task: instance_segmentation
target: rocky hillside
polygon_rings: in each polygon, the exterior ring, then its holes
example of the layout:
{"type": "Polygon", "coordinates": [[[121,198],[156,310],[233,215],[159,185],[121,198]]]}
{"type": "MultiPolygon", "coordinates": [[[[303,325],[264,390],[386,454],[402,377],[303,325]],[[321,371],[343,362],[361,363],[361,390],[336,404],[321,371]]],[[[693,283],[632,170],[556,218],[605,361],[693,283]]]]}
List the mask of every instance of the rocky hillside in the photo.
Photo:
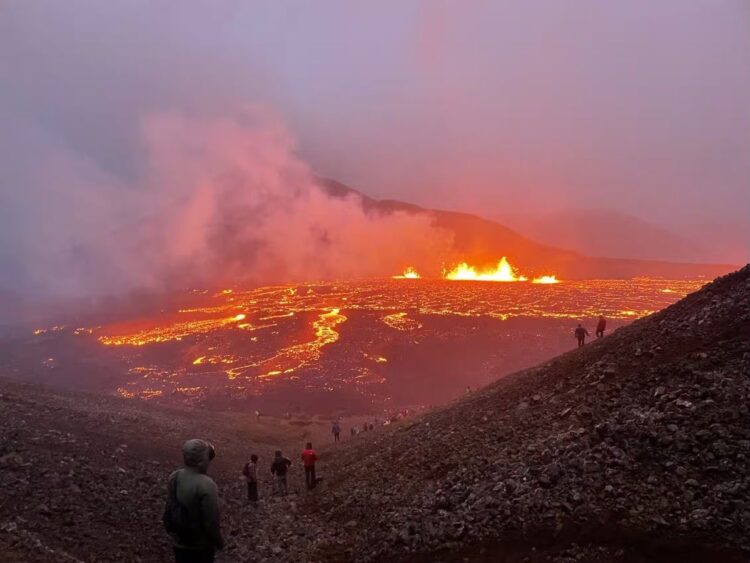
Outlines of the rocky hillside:
{"type": "Polygon", "coordinates": [[[210,471],[219,485],[227,547],[218,562],[471,561],[750,561],[750,266],[719,280],[664,311],[534,369],[512,375],[456,403],[320,450],[323,484],[312,493],[304,492],[298,455],[304,441],[330,442],[329,420],[307,419],[255,421],[254,416],[171,408],[115,398],[59,392],[0,379],[0,560],[48,562],[169,561],[172,555],[160,522],[167,476],[180,462],[180,443],[196,435],[213,441],[219,454],[210,471]],[[290,497],[270,498],[270,475],[262,470],[261,503],[256,509],[247,505],[239,472],[251,451],[261,455],[261,469],[279,446],[295,459],[290,497]]]}
{"type": "Polygon", "coordinates": [[[363,561],[542,560],[549,556],[559,560],[702,560],[745,561],[750,557],[750,266],[718,280],[669,308],[547,364],[506,378],[462,401],[334,454],[332,485],[322,497],[320,509],[330,528],[345,530],[318,551],[321,557],[355,558],[363,561]]]}
{"type": "Polygon", "coordinates": [[[201,436],[215,443],[218,456],[209,471],[220,487],[227,550],[217,560],[226,562],[276,560],[280,557],[303,562],[311,516],[298,509],[304,480],[298,457],[304,441],[330,439],[328,420],[261,418],[259,423],[252,414],[217,413],[152,405],[144,402],[49,390],[0,378],[0,562],[142,562],[173,561],[170,545],[161,525],[167,478],[181,463],[181,444],[187,438],[201,436]],[[282,448],[295,462],[290,479],[291,495],[285,499],[269,499],[270,475],[268,469],[275,448],[282,448]],[[262,504],[253,511],[245,501],[245,490],[239,474],[251,452],[260,454],[262,504]]]}

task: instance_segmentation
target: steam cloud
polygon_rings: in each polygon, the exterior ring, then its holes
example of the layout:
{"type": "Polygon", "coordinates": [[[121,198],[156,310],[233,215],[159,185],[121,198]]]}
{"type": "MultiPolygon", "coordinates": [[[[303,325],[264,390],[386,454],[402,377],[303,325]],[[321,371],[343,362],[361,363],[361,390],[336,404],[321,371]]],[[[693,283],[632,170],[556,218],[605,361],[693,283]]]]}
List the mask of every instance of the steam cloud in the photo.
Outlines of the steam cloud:
{"type": "Polygon", "coordinates": [[[0,288],[56,296],[111,295],[138,289],[156,290],[201,284],[347,278],[392,274],[406,264],[438,263],[451,245],[451,236],[433,227],[429,218],[399,212],[386,215],[365,213],[357,197],[335,198],[321,190],[307,165],[294,155],[294,137],[270,111],[249,106],[231,117],[197,117],[176,113],[156,114],[143,120],[138,146],[138,178],[129,180],[108,172],[102,166],[45,133],[16,123],[12,144],[1,146],[7,178],[2,181],[2,268],[0,288]]]}

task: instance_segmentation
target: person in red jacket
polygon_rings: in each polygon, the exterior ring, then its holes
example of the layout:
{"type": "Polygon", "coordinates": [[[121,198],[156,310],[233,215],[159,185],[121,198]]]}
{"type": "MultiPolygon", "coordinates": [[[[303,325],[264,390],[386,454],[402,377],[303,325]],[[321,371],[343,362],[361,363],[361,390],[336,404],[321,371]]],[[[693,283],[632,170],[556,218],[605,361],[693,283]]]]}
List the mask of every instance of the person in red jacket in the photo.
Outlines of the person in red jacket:
{"type": "Polygon", "coordinates": [[[315,464],[318,459],[316,451],[312,448],[312,443],[308,442],[301,455],[304,467],[306,484],[308,490],[312,490],[315,486],[317,484],[315,470],[315,464]]]}

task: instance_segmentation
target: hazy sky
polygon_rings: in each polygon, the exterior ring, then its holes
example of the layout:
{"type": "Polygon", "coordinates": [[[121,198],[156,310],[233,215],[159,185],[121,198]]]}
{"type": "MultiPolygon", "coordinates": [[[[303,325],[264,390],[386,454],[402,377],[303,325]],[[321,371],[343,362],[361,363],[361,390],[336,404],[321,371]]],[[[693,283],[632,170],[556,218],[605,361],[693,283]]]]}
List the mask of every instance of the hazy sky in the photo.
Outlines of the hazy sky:
{"type": "Polygon", "coordinates": [[[134,141],[139,121],[149,114],[170,110],[217,116],[249,103],[266,105],[279,114],[297,139],[297,152],[318,173],[353,185],[376,197],[398,198],[436,207],[465,209],[491,216],[569,206],[613,208],[671,225],[688,221],[747,221],[750,209],[750,4],[745,0],[512,1],[319,1],[217,2],[138,0],[104,1],[4,0],[0,8],[0,150],[15,151],[14,162],[24,157],[16,136],[33,135],[78,154],[117,177],[137,175],[138,148],[134,141]]]}

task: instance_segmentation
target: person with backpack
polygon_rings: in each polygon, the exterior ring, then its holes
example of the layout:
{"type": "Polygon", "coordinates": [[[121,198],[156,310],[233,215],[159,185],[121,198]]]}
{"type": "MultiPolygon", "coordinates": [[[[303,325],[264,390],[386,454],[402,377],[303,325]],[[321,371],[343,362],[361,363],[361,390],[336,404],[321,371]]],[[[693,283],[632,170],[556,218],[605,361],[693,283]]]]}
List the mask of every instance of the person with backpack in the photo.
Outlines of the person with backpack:
{"type": "Polygon", "coordinates": [[[337,420],[333,422],[332,427],[332,433],[334,438],[334,442],[339,442],[340,440],[340,435],[341,429],[340,424],[338,420],[337,420]]]}
{"type": "Polygon", "coordinates": [[[256,503],[258,500],[258,491],[257,468],[258,457],[256,454],[252,454],[248,463],[246,463],[243,469],[243,474],[247,481],[247,496],[249,502],[256,503]]]}
{"type": "Polygon", "coordinates": [[[312,443],[308,442],[305,449],[302,452],[301,457],[302,457],[305,474],[306,488],[311,491],[317,484],[315,468],[315,464],[318,459],[316,451],[312,448],[312,443]]]}
{"type": "Polygon", "coordinates": [[[287,475],[288,469],[291,464],[291,460],[283,456],[281,449],[275,452],[275,457],[271,465],[271,473],[275,476],[276,490],[277,493],[282,496],[286,496],[288,488],[287,485],[287,475]]]}
{"type": "Polygon", "coordinates": [[[588,331],[579,323],[577,327],[574,332],[576,338],[578,342],[578,346],[579,348],[584,346],[586,337],[589,335],[588,331]]]}
{"type": "Polygon", "coordinates": [[[200,439],[192,439],[185,442],[182,449],[183,453],[184,467],[172,473],[169,478],[167,500],[163,520],[166,529],[173,541],[175,559],[176,563],[213,563],[215,551],[223,549],[224,543],[220,528],[220,518],[217,486],[213,479],[206,474],[209,464],[215,458],[215,448],[209,443],[200,439]]]}

